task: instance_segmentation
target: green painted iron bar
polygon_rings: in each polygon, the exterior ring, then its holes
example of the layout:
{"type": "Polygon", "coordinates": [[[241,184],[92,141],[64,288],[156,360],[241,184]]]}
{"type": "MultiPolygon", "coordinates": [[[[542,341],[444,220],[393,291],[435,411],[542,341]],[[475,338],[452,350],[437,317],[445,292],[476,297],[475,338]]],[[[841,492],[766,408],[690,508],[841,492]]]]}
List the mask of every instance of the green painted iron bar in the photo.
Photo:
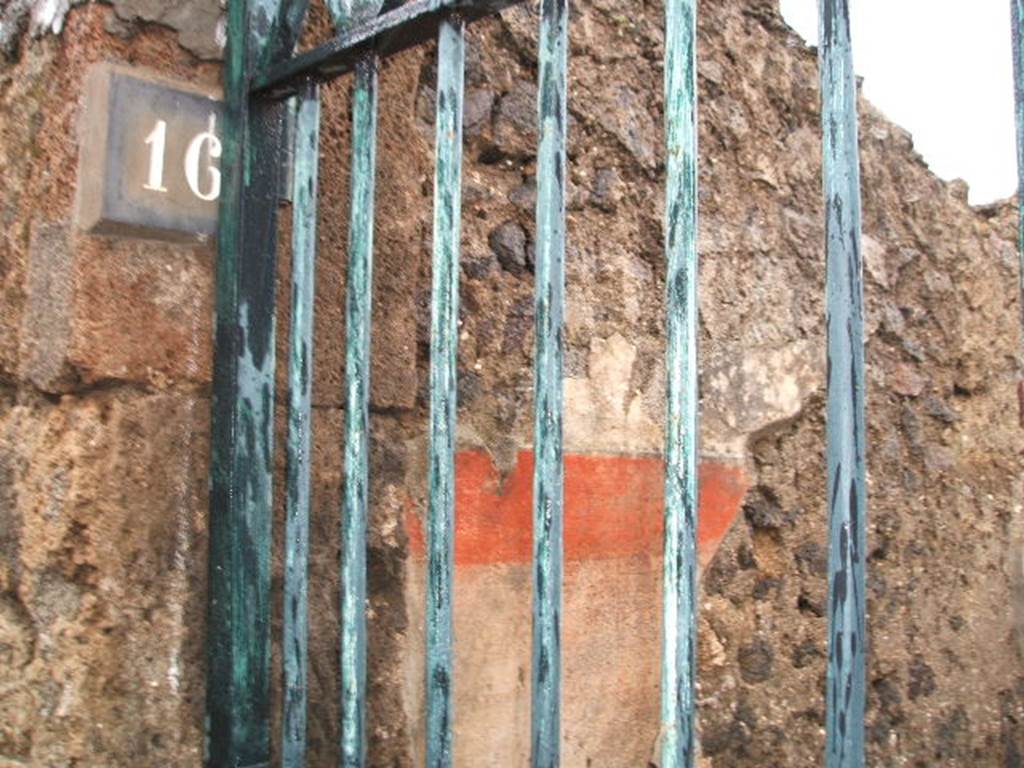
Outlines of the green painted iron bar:
{"type": "Polygon", "coordinates": [[[362,768],[366,763],[366,537],[367,527],[370,365],[370,334],[371,314],[378,58],[371,53],[356,65],[352,99],[352,143],[350,219],[346,308],[346,403],[344,433],[345,480],[342,512],[341,599],[341,768],[362,768]]]}
{"type": "MultiPolygon", "coordinates": [[[[209,767],[259,765],[269,749],[269,686],[270,658],[269,613],[273,446],[274,362],[274,277],[278,155],[276,149],[283,123],[281,104],[254,104],[245,122],[261,124],[261,129],[250,128],[250,141],[234,157],[251,168],[243,206],[236,207],[235,222],[223,215],[220,220],[217,303],[211,449],[208,659],[209,767]]],[[[240,170],[226,171],[231,185],[240,170]]],[[[232,164],[222,155],[222,170],[232,164]]]]}
{"type": "Polygon", "coordinates": [[[305,760],[307,709],[307,667],[308,559],[310,493],[311,405],[313,350],[313,327],[320,105],[318,86],[310,81],[300,91],[297,98],[294,144],[291,313],[288,382],[289,401],[286,467],[286,510],[284,563],[283,680],[284,696],[283,709],[282,768],[303,768],[305,760]]]}
{"type": "MultiPolygon", "coordinates": [[[[212,396],[210,482],[207,713],[206,765],[210,768],[252,767],[269,764],[269,713],[270,639],[269,616],[273,445],[276,219],[284,104],[247,97],[252,73],[266,43],[251,24],[254,8],[244,0],[229,2],[224,76],[225,94],[221,165],[223,181],[217,263],[215,349],[212,396]]],[[[257,9],[279,11],[280,3],[262,0],[257,9]]]]}
{"type": "MultiPolygon", "coordinates": [[[[1017,145],[1019,218],[1018,231],[1020,268],[1019,273],[1020,286],[1019,291],[1022,316],[1024,318],[1024,0],[1011,0],[1011,24],[1013,55],[1017,145]]],[[[1024,400],[1024,382],[1018,385],[1022,391],[1022,400],[1024,400]]]]}
{"type": "Polygon", "coordinates": [[[539,82],[538,103],[540,138],[536,169],[537,187],[536,222],[536,340],[534,380],[535,418],[534,442],[535,466],[533,489],[533,593],[531,759],[533,768],[556,768],[560,758],[561,638],[563,535],[563,455],[562,432],[563,406],[563,327],[565,236],[566,106],[568,31],[568,0],[542,0],[539,42],[539,82]]]}
{"type": "Polygon", "coordinates": [[[665,247],[667,264],[666,285],[667,348],[666,352],[667,396],[663,578],[663,631],[661,697],[661,767],[666,768],[691,768],[695,763],[695,715],[697,567],[696,535],[698,516],[698,382],[697,351],[698,303],[697,294],[698,272],[697,232],[698,222],[696,35],[696,0],[666,0],[665,65],[666,173],[665,247]]]}
{"type": "Polygon", "coordinates": [[[465,55],[464,22],[457,17],[441,22],[438,35],[436,117],[436,145],[434,201],[430,374],[429,501],[427,530],[428,560],[426,627],[427,687],[427,767],[446,768],[452,764],[453,683],[452,665],[453,615],[453,551],[455,503],[455,436],[457,405],[457,352],[459,296],[459,262],[461,231],[461,175],[464,61],[465,55]]]}
{"type": "Polygon", "coordinates": [[[820,37],[819,60],[822,101],[823,167],[827,255],[826,296],[827,360],[827,465],[829,540],[828,646],[826,706],[826,762],[829,768],[859,768],[864,765],[865,651],[866,630],[865,579],[866,517],[865,468],[865,402],[860,185],[857,116],[857,93],[852,57],[847,0],[822,0],[820,7],[820,37]]]}
{"type": "Polygon", "coordinates": [[[250,23],[250,34],[259,38],[261,53],[255,69],[259,73],[266,72],[269,67],[279,63],[291,56],[303,27],[309,0],[253,0],[252,15],[250,23]]]}
{"type": "Polygon", "coordinates": [[[384,4],[384,0],[326,0],[326,4],[332,17],[336,31],[348,30],[355,25],[363,23],[377,16],[384,4]]]}
{"type": "Polygon", "coordinates": [[[272,67],[254,83],[254,91],[271,91],[276,98],[293,93],[304,78],[312,77],[321,81],[333,78],[352,70],[358,61],[368,53],[375,52],[381,57],[388,56],[431,39],[436,35],[440,22],[455,12],[468,23],[497,12],[523,0],[412,0],[394,9],[363,21],[357,19],[354,28],[340,30],[335,38],[311,50],[272,67]]]}

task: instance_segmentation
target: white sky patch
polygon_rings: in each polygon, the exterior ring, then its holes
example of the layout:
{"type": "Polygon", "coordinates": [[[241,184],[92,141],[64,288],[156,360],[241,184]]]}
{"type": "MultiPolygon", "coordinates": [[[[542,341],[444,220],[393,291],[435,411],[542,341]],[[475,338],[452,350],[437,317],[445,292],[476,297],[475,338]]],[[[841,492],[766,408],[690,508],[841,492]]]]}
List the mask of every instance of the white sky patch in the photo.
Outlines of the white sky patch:
{"type": "MultiPolygon", "coordinates": [[[[1009,2],[1002,0],[854,0],[850,4],[855,69],[864,79],[864,95],[889,118],[912,133],[915,147],[935,173],[946,180],[961,178],[970,184],[970,203],[981,204],[1011,196],[1016,191],[1016,168],[1012,57],[1009,2]]],[[[813,45],[817,42],[817,0],[779,0],[785,20],[813,45]]]]}

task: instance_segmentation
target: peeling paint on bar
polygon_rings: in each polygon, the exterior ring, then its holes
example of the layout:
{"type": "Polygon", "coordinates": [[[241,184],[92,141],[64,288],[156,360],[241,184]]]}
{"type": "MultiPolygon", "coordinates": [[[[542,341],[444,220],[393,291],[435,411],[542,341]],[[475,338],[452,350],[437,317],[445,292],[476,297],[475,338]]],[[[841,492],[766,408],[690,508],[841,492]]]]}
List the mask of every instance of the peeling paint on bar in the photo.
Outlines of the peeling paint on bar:
{"type": "Polygon", "coordinates": [[[290,0],[247,0],[248,10],[247,31],[249,42],[248,58],[252,76],[258,75],[263,63],[273,47],[273,40],[275,27],[279,18],[286,14],[286,6],[290,5],[290,0]]]}
{"type": "Polygon", "coordinates": [[[326,0],[326,4],[333,20],[335,29],[340,32],[347,30],[356,25],[366,23],[378,15],[384,4],[384,0],[326,0]]]}
{"type": "Polygon", "coordinates": [[[258,73],[265,72],[269,67],[280,63],[292,55],[305,19],[309,0],[286,0],[282,3],[275,0],[256,0],[259,5],[266,6],[265,11],[270,17],[266,31],[263,35],[258,73]]]}
{"type": "Polygon", "coordinates": [[[427,690],[427,768],[446,768],[452,764],[453,685],[453,573],[455,494],[455,437],[457,406],[457,359],[461,217],[461,174],[464,64],[465,53],[464,22],[456,18],[442,22],[439,31],[437,61],[436,146],[434,199],[430,377],[430,413],[427,608],[426,616],[427,690]]]}
{"type": "Polygon", "coordinates": [[[288,379],[289,400],[286,475],[286,506],[284,570],[283,638],[282,643],[284,700],[283,705],[282,768],[303,768],[305,762],[307,707],[307,671],[308,557],[310,494],[311,398],[313,354],[313,327],[320,105],[317,85],[309,81],[298,96],[294,147],[291,316],[288,379]]]}
{"type": "Polygon", "coordinates": [[[691,768],[695,762],[696,602],[697,596],[698,451],[697,285],[698,277],[697,228],[698,222],[696,36],[696,0],[667,0],[665,62],[666,178],[665,244],[667,264],[666,290],[667,340],[667,399],[663,579],[663,620],[661,728],[661,768],[691,768]]]}
{"type": "MultiPolygon", "coordinates": [[[[215,359],[213,382],[209,534],[210,538],[206,766],[223,768],[264,763],[269,760],[269,697],[270,649],[269,614],[273,447],[274,362],[274,295],[277,197],[283,104],[247,97],[254,62],[258,60],[264,40],[253,31],[261,27],[250,17],[255,11],[243,0],[229,3],[228,43],[225,55],[225,106],[221,168],[224,179],[218,240],[215,359]]],[[[262,18],[280,8],[280,3],[261,0],[255,12],[262,18]]]]}
{"type": "MultiPolygon", "coordinates": [[[[1018,278],[1020,282],[1019,291],[1022,317],[1024,321],[1024,0],[1011,0],[1011,27],[1013,56],[1018,175],[1018,194],[1019,216],[1018,224],[1019,264],[1018,278]]],[[[1024,427],[1024,395],[1022,395],[1019,417],[1024,427]]],[[[1024,382],[1021,382],[1020,391],[1024,393],[1024,382]]]]}
{"type": "Polygon", "coordinates": [[[342,517],[341,597],[341,768],[362,768],[366,763],[366,534],[367,530],[370,360],[370,341],[378,59],[370,54],[356,65],[352,102],[352,151],[350,220],[346,309],[346,392],[344,460],[345,470],[342,517]]]}
{"type": "Polygon", "coordinates": [[[560,760],[561,635],[563,532],[563,449],[562,440],[563,394],[562,361],[564,298],[566,133],[567,103],[568,0],[542,0],[539,42],[539,84],[538,101],[540,142],[537,159],[536,250],[536,340],[534,380],[535,437],[534,511],[531,751],[533,768],[556,768],[560,760]]]}
{"type": "Polygon", "coordinates": [[[826,702],[826,762],[829,768],[859,768],[864,765],[865,650],[865,558],[866,534],[865,453],[865,402],[860,189],[856,89],[852,58],[847,0],[821,0],[819,64],[821,74],[824,194],[826,210],[827,270],[826,286],[827,368],[827,469],[829,524],[829,623],[826,702]]]}

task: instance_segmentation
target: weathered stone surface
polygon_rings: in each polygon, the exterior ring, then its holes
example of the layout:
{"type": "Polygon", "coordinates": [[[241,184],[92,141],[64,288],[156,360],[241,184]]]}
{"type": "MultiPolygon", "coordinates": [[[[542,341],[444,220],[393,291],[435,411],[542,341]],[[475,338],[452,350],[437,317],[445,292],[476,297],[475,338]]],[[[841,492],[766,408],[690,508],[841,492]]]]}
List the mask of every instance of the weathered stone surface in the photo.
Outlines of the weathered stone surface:
{"type": "Polygon", "coordinates": [[[196,765],[201,755],[202,647],[204,606],[204,543],[208,402],[196,398],[114,391],[82,398],[65,397],[57,405],[28,394],[0,417],[0,474],[4,479],[4,545],[0,553],[0,651],[6,658],[0,669],[0,756],[32,765],[130,764],[196,765]]]}
{"type": "MultiPolygon", "coordinates": [[[[706,573],[701,618],[701,716],[707,765],[815,765],[822,752],[825,581],[823,244],[816,60],[766,2],[746,4],[717,3],[701,6],[701,330],[702,448],[749,462],[756,491],[706,573]]],[[[1012,480],[1019,470],[1015,421],[998,415],[1014,405],[1017,345],[1013,209],[979,215],[926,171],[904,132],[862,103],[871,467],[871,636],[870,761],[880,764],[933,763],[932,724],[959,712],[944,755],[980,755],[990,742],[1001,756],[1015,754],[1024,733],[1004,719],[1024,704],[1006,676],[975,676],[969,693],[960,671],[990,669],[979,649],[1022,676],[1014,644],[983,639],[1010,636],[1011,617],[986,614],[983,604],[1010,598],[1004,567],[1010,544],[977,531],[978,518],[987,530],[1012,529],[1019,493],[1012,480]],[[908,699],[915,655],[933,671],[935,691],[908,699]],[[902,692],[898,711],[879,694],[885,679],[902,692]],[[939,625],[942,639],[925,639],[913,628],[939,625]]],[[[587,196],[570,210],[567,268],[566,441],[576,449],[659,451],[663,416],[661,191],[650,175],[660,153],[660,18],[656,9],[594,3],[579,8],[573,20],[571,179],[587,196]]],[[[464,285],[460,369],[473,376],[472,398],[459,414],[463,443],[485,447],[506,469],[514,466],[515,447],[531,443],[529,323],[520,348],[505,342],[531,305],[529,276],[473,267],[464,285]]],[[[466,200],[466,250],[475,255],[494,229],[510,219],[530,232],[533,205],[531,144],[516,132],[516,83],[530,82],[504,59],[531,62],[535,18],[527,7],[504,13],[495,33],[486,24],[473,31],[485,52],[478,65],[501,90],[492,128],[469,139],[467,174],[479,192],[466,200]]],[[[637,765],[648,759],[657,735],[653,720],[620,725],[620,744],[634,744],[637,729],[647,729],[648,752],[610,753],[601,746],[608,731],[569,718],[566,739],[582,763],[637,765]]],[[[480,720],[482,663],[458,676],[459,700],[480,720]]],[[[490,660],[520,658],[519,651],[497,645],[465,650],[490,660]]],[[[499,743],[511,763],[524,753],[525,727],[517,727],[518,739],[499,743]]],[[[504,695],[525,703],[508,670],[495,669],[504,695]]],[[[566,690],[566,712],[587,698],[587,685],[566,690]]],[[[651,660],[638,659],[632,674],[643,679],[651,660]]],[[[641,587],[656,603],[658,584],[641,587]]],[[[462,738],[482,745],[475,729],[462,738]]]]}
{"type": "Polygon", "coordinates": [[[505,270],[514,273],[521,273],[527,269],[527,250],[526,233],[516,222],[510,221],[502,224],[492,231],[488,238],[488,242],[498,261],[505,270]]]}
{"type": "Polygon", "coordinates": [[[29,249],[30,260],[26,287],[27,307],[23,318],[22,345],[22,375],[40,389],[53,392],[65,390],[73,386],[77,378],[66,356],[71,342],[74,282],[73,261],[70,227],[66,224],[42,224],[35,234],[29,249]]]}
{"type": "Polygon", "coordinates": [[[496,97],[492,90],[485,88],[471,88],[466,91],[464,99],[464,130],[467,135],[476,135],[486,123],[490,121],[496,97]]]}
{"type": "Polygon", "coordinates": [[[224,41],[224,13],[218,0],[121,0],[112,0],[114,11],[120,19],[133,25],[158,24],[175,30],[180,45],[203,59],[217,59],[221,57],[224,41]]]}
{"type": "Polygon", "coordinates": [[[208,87],[216,85],[218,67],[198,64],[167,31],[154,30],[133,42],[108,36],[103,29],[111,8],[87,4],[73,11],[58,41],[50,38],[25,46],[20,60],[4,78],[0,96],[0,172],[5,182],[0,211],[0,377],[9,381],[25,374],[45,388],[59,391],[90,382],[125,380],[148,385],[162,378],[197,382],[208,378],[211,260],[209,249],[163,249],[135,242],[80,238],[70,227],[78,164],[79,95],[90,64],[101,59],[127,61],[208,87]]]}
{"type": "Polygon", "coordinates": [[[621,197],[621,183],[617,173],[614,169],[605,168],[598,169],[591,192],[591,202],[606,213],[614,213],[621,197]]]}
{"type": "Polygon", "coordinates": [[[897,394],[909,397],[917,397],[921,395],[927,384],[926,378],[911,365],[903,363],[896,366],[891,377],[891,388],[897,394]]]}
{"type": "Polygon", "coordinates": [[[10,0],[0,12],[0,50],[6,57],[12,57],[16,52],[19,39],[28,23],[28,17],[30,5],[29,0],[10,0]]]}
{"type": "MultiPolygon", "coordinates": [[[[62,35],[18,44],[0,82],[0,291],[0,760],[43,765],[197,765],[201,744],[203,522],[212,255],[207,251],[81,237],[67,226],[75,183],[77,92],[89,60],[131,61],[209,85],[218,72],[181,48],[179,30],[120,18],[150,19],[186,6],[124,2],[57,11],[62,35]]],[[[874,765],[1011,765],[1024,751],[1024,673],[1019,648],[1021,464],[1015,394],[1018,371],[1015,212],[1009,204],[976,210],[924,168],[907,134],[862,103],[869,425],[869,762],[874,765]]],[[[774,0],[718,1],[701,5],[701,449],[740,469],[752,489],[701,581],[700,695],[704,766],[815,765],[822,754],[826,582],[823,396],[823,248],[816,60],[779,18],[774,0]]],[[[573,8],[565,419],[567,449],[606,462],[658,462],[664,409],[661,130],[661,8],[648,4],[596,0],[573,8]]],[[[430,46],[387,62],[382,71],[374,312],[370,597],[371,765],[416,765],[422,746],[422,563],[409,539],[425,511],[433,115],[430,46]]],[[[528,270],[503,269],[488,239],[506,224],[531,237],[535,201],[535,8],[525,4],[472,28],[469,49],[459,364],[459,447],[494,462],[488,494],[509,482],[532,439],[533,280],[528,270]]],[[[650,760],[657,740],[658,554],[622,558],[609,548],[567,572],[565,764],[636,768],[650,760]]],[[[310,765],[334,765],[337,748],[336,578],[348,181],[348,80],[325,87],[316,327],[310,765]]],[[[529,566],[479,562],[458,568],[456,701],[459,765],[515,765],[528,751],[529,566]]],[[[278,360],[286,359],[288,257],[282,247],[278,360]]],[[[324,10],[316,4],[309,39],[327,33],[324,10]]]]}
{"type": "Polygon", "coordinates": [[[65,392],[102,382],[121,381],[147,386],[186,382],[194,385],[209,382],[212,353],[212,297],[211,250],[207,248],[182,248],[130,241],[107,241],[84,237],[73,239],[70,225],[61,223],[42,225],[30,251],[27,310],[22,321],[22,374],[38,388],[48,392],[65,392]]]}
{"type": "Polygon", "coordinates": [[[769,644],[764,639],[757,639],[752,642],[741,646],[738,652],[737,660],[743,680],[748,683],[761,683],[771,678],[774,654],[769,644]]]}
{"type": "Polygon", "coordinates": [[[659,150],[655,149],[659,135],[652,117],[640,95],[628,85],[610,85],[600,92],[602,98],[593,111],[600,126],[616,138],[629,152],[640,166],[653,170],[659,150]]]}
{"type": "MultiPolygon", "coordinates": [[[[222,53],[224,36],[223,10],[217,0],[111,0],[118,19],[128,24],[118,24],[118,31],[123,35],[131,35],[136,25],[157,24],[175,30],[180,44],[202,59],[219,59],[222,53]]],[[[83,4],[87,0],[13,0],[0,11],[0,52],[9,57],[14,57],[21,37],[27,30],[33,38],[48,34],[60,34],[64,29],[66,18],[72,7],[83,4]]]]}
{"type": "Polygon", "coordinates": [[[536,152],[537,138],[536,118],[537,104],[537,88],[535,83],[529,80],[519,80],[498,100],[494,115],[494,132],[496,144],[502,153],[507,154],[514,152],[529,156],[536,152]]]}

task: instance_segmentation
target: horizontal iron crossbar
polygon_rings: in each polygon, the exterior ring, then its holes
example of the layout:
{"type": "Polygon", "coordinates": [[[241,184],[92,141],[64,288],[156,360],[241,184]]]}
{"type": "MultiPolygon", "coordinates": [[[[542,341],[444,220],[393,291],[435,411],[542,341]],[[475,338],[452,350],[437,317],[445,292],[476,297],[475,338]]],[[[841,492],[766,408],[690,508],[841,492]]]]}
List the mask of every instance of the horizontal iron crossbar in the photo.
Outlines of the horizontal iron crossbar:
{"type": "Polygon", "coordinates": [[[383,58],[436,37],[440,22],[446,17],[457,14],[467,23],[492,14],[518,3],[523,0],[413,0],[393,10],[359,24],[343,32],[324,44],[269,68],[267,72],[255,79],[252,90],[278,97],[293,95],[302,81],[310,78],[325,81],[352,71],[357,61],[371,51],[383,58]]]}

